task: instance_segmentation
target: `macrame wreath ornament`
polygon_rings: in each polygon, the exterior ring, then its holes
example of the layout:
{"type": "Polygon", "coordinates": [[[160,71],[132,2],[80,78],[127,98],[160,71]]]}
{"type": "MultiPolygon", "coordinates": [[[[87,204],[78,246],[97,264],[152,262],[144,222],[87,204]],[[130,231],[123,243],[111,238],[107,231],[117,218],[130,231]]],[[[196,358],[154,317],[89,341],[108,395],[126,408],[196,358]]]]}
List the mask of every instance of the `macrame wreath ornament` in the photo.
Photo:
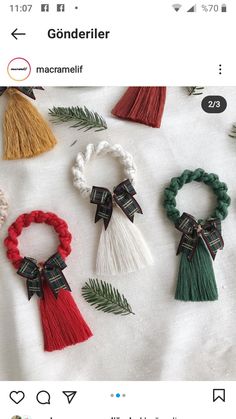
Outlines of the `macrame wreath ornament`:
{"type": "Polygon", "coordinates": [[[136,192],[133,186],[136,169],[133,159],[130,153],[126,152],[119,144],[112,145],[105,141],[103,141],[96,145],[90,143],[84,152],[78,153],[75,164],[73,168],[74,184],[84,198],[97,206],[95,217],[95,223],[102,220],[104,228],[102,228],[97,254],[96,267],[96,273],[102,275],[114,275],[120,273],[124,273],[133,272],[153,263],[153,259],[145,241],[140,231],[134,224],[134,217],[136,213],[142,214],[142,209],[134,197],[136,192]],[[107,188],[87,185],[84,172],[87,164],[92,158],[108,155],[118,159],[122,166],[124,171],[124,180],[110,192],[107,188]]]}
{"type": "Polygon", "coordinates": [[[3,158],[6,160],[10,160],[34,157],[44,152],[51,150],[57,142],[49,126],[37,110],[26,97],[34,100],[36,99],[33,91],[35,89],[44,90],[40,87],[0,87],[0,96],[4,93],[6,93],[8,97],[8,101],[3,122],[4,142],[4,154],[3,158]]]}
{"type": "Polygon", "coordinates": [[[198,169],[194,171],[186,170],[178,177],[172,178],[170,184],[164,191],[164,205],[168,218],[174,223],[176,228],[183,234],[178,247],[177,254],[181,254],[175,299],[186,301],[212,301],[218,299],[218,293],[212,263],[216,256],[218,250],[223,249],[224,244],[221,232],[221,221],[225,219],[228,213],[228,207],[230,204],[230,198],[227,193],[228,188],[226,184],[220,181],[217,175],[212,173],[208,174],[202,169],[198,169]],[[176,196],[179,190],[187,183],[194,181],[202,182],[211,187],[217,198],[217,205],[212,215],[206,220],[197,220],[191,215],[184,212],[181,216],[176,206],[176,196]]]}
{"type": "Polygon", "coordinates": [[[72,237],[69,231],[66,222],[53,213],[38,211],[30,212],[32,213],[20,215],[12,225],[8,228],[8,235],[4,242],[7,249],[7,256],[17,270],[17,274],[26,279],[26,285],[29,301],[35,294],[39,299],[39,304],[44,340],[44,347],[45,351],[50,351],[59,350],[86,340],[93,335],[81,314],[71,294],[71,290],[63,272],[66,267],[65,259],[70,254],[71,250],[70,244],[72,237]],[[56,253],[45,262],[39,262],[29,257],[21,257],[18,247],[18,238],[24,227],[29,227],[32,223],[45,223],[53,227],[59,238],[59,245],[56,253]]]}

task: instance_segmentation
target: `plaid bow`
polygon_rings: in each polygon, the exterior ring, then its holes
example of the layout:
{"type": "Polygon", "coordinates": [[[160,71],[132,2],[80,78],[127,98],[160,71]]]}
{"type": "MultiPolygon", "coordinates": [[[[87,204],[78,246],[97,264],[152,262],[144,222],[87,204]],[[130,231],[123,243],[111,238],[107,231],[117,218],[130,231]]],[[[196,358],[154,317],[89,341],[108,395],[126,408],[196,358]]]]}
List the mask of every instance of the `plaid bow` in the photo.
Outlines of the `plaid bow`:
{"type": "MultiPolygon", "coordinates": [[[[34,94],[33,89],[44,90],[43,87],[37,86],[39,87],[19,87],[15,86],[12,88],[16,89],[28,97],[35,100],[36,98],[34,94]]],[[[10,89],[10,86],[0,87],[0,97],[9,87],[10,89]]]]}
{"type": "Polygon", "coordinates": [[[187,254],[188,259],[191,260],[193,257],[197,247],[199,240],[202,239],[206,246],[213,260],[215,259],[217,251],[223,249],[224,245],[223,239],[221,235],[221,221],[218,219],[209,219],[204,222],[198,223],[194,218],[194,217],[186,213],[182,213],[184,214],[180,217],[175,225],[177,229],[183,233],[183,234],[178,247],[177,254],[183,251],[187,254]]]}
{"type": "Polygon", "coordinates": [[[46,280],[53,293],[55,298],[57,298],[59,291],[62,289],[71,291],[70,287],[66,280],[65,276],[63,275],[62,270],[67,266],[59,253],[58,252],[46,261],[42,267],[40,267],[35,259],[25,257],[22,261],[21,265],[17,272],[21,276],[28,279],[26,285],[27,285],[28,299],[30,300],[34,293],[40,298],[44,297],[42,284],[43,280],[46,280]]]}
{"type": "Polygon", "coordinates": [[[109,224],[112,215],[113,209],[113,200],[120,207],[132,223],[136,212],[142,214],[142,210],[138,203],[133,196],[136,192],[132,185],[130,180],[128,179],[121,183],[113,190],[113,194],[106,188],[97,187],[93,186],[90,198],[91,203],[97,204],[97,209],[95,217],[95,223],[101,219],[103,219],[104,223],[105,231],[109,224]]]}

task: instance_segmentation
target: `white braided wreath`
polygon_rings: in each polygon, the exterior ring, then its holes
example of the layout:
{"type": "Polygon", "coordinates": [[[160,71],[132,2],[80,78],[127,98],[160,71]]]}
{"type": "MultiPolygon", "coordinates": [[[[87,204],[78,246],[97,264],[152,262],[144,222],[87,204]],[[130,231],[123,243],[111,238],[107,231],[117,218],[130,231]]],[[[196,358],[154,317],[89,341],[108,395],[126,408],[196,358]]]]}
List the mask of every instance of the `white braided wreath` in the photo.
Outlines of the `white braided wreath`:
{"type": "Polygon", "coordinates": [[[0,230],[8,215],[8,203],[2,190],[0,190],[0,230]]]}
{"type": "Polygon", "coordinates": [[[76,162],[72,169],[73,175],[73,182],[75,186],[80,192],[84,198],[89,199],[92,190],[92,186],[87,185],[84,173],[85,167],[88,162],[94,157],[99,156],[103,156],[109,154],[113,157],[117,158],[123,167],[124,169],[124,180],[129,179],[133,184],[136,172],[136,167],[134,162],[133,157],[130,153],[125,151],[121,145],[117,144],[113,145],[106,141],[102,141],[97,144],[88,144],[84,152],[79,152],[76,158],[76,162]]]}

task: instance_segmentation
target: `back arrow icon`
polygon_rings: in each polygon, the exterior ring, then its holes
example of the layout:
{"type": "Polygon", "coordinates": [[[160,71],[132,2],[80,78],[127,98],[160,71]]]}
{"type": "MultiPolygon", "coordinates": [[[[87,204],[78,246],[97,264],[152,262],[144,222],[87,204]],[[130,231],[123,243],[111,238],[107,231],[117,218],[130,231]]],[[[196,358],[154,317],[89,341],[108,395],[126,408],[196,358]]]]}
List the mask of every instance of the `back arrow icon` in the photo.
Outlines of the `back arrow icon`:
{"type": "Polygon", "coordinates": [[[23,33],[17,32],[18,28],[17,28],[10,34],[17,40],[18,40],[17,36],[24,35],[26,35],[26,33],[23,33]]]}

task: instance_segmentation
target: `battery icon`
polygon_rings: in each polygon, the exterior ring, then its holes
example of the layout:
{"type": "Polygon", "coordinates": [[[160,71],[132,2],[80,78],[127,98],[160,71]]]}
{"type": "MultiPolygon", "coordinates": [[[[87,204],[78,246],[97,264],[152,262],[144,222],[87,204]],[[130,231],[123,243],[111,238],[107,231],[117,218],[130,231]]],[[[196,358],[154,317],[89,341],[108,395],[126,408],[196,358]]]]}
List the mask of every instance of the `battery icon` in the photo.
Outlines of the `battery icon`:
{"type": "Polygon", "coordinates": [[[227,12],[227,8],[226,4],[222,4],[221,8],[221,12],[227,12]]]}

